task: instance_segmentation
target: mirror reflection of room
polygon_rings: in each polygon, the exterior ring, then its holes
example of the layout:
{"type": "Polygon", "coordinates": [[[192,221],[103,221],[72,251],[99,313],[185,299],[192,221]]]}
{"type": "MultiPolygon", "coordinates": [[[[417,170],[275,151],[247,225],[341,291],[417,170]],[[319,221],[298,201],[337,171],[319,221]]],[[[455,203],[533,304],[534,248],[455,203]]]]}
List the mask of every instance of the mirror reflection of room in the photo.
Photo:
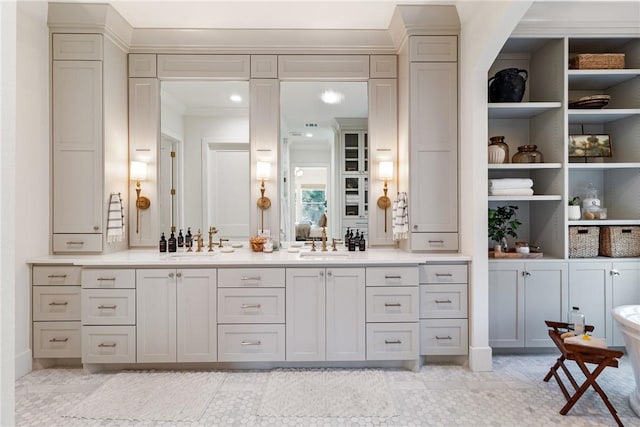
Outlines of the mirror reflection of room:
{"type": "Polygon", "coordinates": [[[329,239],[341,239],[348,228],[366,235],[368,220],[368,150],[367,131],[368,111],[367,82],[281,82],[281,125],[280,158],[282,175],[280,192],[281,204],[280,237],[282,241],[300,241],[322,238],[322,224],[326,221],[326,233],[329,239]]]}
{"type": "Polygon", "coordinates": [[[159,206],[161,229],[166,230],[172,227],[185,233],[188,227],[194,234],[199,228],[204,235],[210,227],[215,227],[218,231],[215,237],[233,240],[245,240],[249,237],[250,207],[249,107],[249,83],[245,81],[183,81],[161,81],[161,134],[159,206]]]}

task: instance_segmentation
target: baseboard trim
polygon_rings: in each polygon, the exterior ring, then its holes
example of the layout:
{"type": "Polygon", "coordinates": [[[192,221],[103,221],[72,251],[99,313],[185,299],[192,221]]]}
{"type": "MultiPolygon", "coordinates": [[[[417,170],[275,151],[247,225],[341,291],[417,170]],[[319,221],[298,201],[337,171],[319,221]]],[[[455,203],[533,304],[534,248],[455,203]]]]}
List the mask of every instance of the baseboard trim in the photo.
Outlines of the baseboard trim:
{"type": "Polygon", "coordinates": [[[483,372],[492,371],[492,347],[469,347],[469,368],[474,372],[483,372]]]}
{"type": "Polygon", "coordinates": [[[32,357],[32,353],[31,349],[27,349],[21,353],[16,356],[15,361],[15,375],[16,379],[20,378],[33,370],[32,362],[33,358],[32,357]]]}

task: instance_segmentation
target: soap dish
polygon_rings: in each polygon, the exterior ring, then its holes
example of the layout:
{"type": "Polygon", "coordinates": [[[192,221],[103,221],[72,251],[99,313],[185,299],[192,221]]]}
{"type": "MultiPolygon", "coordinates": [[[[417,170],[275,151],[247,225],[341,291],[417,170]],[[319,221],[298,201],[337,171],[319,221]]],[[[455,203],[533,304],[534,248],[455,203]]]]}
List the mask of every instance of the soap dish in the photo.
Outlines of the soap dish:
{"type": "Polygon", "coordinates": [[[233,248],[242,248],[243,246],[243,244],[241,243],[232,243],[231,246],[233,248]]]}
{"type": "Polygon", "coordinates": [[[230,253],[234,252],[234,249],[229,247],[224,247],[219,250],[223,253],[230,253]]]}
{"type": "Polygon", "coordinates": [[[290,253],[297,253],[301,250],[298,248],[294,247],[290,247],[286,250],[290,253]]]}

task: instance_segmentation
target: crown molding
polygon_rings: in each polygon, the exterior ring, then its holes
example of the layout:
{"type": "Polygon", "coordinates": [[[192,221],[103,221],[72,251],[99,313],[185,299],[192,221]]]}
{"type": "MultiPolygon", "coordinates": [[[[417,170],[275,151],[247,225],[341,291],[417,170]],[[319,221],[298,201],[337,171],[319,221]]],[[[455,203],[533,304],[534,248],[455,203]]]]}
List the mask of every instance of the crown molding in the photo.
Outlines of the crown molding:
{"type": "Polygon", "coordinates": [[[388,31],[391,38],[394,44],[396,51],[400,51],[403,45],[406,43],[409,36],[428,35],[458,35],[460,32],[460,20],[455,6],[451,5],[398,5],[395,10],[390,23],[388,31]]]}

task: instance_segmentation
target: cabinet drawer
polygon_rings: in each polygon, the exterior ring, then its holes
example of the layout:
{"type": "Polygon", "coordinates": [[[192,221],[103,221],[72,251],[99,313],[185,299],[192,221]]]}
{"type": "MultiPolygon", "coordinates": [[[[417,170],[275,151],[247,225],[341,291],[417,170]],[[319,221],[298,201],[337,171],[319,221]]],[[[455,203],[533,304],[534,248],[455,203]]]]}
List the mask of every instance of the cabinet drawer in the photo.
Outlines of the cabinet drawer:
{"type": "Polygon", "coordinates": [[[53,34],[53,39],[52,54],[53,60],[103,60],[103,47],[101,34],[60,34],[53,34]]]}
{"type": "Polygon", "coordinates": [[[418,358],[419,342],[418,334],[419,330],[418,323],[370,323],[366,325],[367,335],[367,360],[409,360],[418,358]]]}
{"type": "Polygon", "coordinates": [[[136,363],[136,335],[135,326],[82,326],[82,363],[136,363]]]}
{"type": "Polygon", "coordinates": [[[80,288],[76,286],[33,286],[33,292],[32,305],[34,321],[46,321],[57,320],[76,321],[80,320],[80,288]]]}
{"type": "Polygon", "coordinates": [[[114,288],[122,288],[135,289],[136,282],[135,279],[135,270],[131,269],[82,269],[82,288],[89,288],[105,289],[114,288]]]}
{"type": "Polygon", "coordinates": [[[409,53],[410,61],[417,62],[430,62],[434,61],[441,62],[457,62],[457,36],[410,36],[409,53]]]}
{"type": "Polygon", "coordinates": [[[468,354],[468,323],[466,319],[429,319],[420,321],[420,353],[424,355],[464,355],[468,354]]]}
{"type": "Polygon", "coordinates": [[[82,289],[82,325],[135,325],[136,315],[136,309],[135,290],[116,290],[82,289]]]}
{"type": "Polygon", "coordinates": [[[218,290],[218,323],[284,323],[285,315],[285,289],[248,289],[224,288],[218,290]]]}
{"type": "Polygon", "coordinates": [[[32,285],[37,286],[53,285],[56,286],[80,286],[81,267],[67,266],[34,266],[32,270],[32,285]]]}
{"type": "Polygon", "coordinates": [[[80,342],[81,338],[80,329],[80,322],[33,322],[33,354],[35,358],[77,358],[81,357],[81,347],[80,342]]]}
{"type": "Polygon", "coordinates": [[[285,325],[218,325],[218,361],[285,361],[285,325]]]}
{"type": "Polygon", "coordinates": [[[281,268],[245,268],[241,269],[218,269],[218,287],[285,287],[285,269],[281,268]]]}
{"type": "Polygon", "coordinates": [[[455,283],[466,284],[468,281],[467,265],[455,264],[436,264],[430,265],[421,265],[419,268],[419,279],[420,283],[438,284],[455,283]]]}
{"type": "Polygon", "coordinates": [[[418,285],[418,271],[417,267],[366,267],[366,286],[391,286],[395,285],[406,286],[418,285]]]}
{"type": "Polygon", "coordinates": [[[366,322],[413,322],[418,320],[419,307],[418,300],[418,287],[374,287],[370,288],[366,288],[366,322]]]}
{"type": "Polygon", "coordinates": [[[467,312],[468,308],[467,301],[467,285],[463,284],[439,285],[420,285],[420,318],[467,318],[467,312]]]}
{"type": "Polygon", "coordinates": [[[411,250],[420,251],[457,251],[459,246],[458,241],[458,233],[431,233],[413,232],[411,235],[411,250]]]}
{"type": "Polygon", "coordinates": [[[80,253],[89,252],[93,253],[102,251],[102,234],[53,234],[53,253],[80,253]]]}

